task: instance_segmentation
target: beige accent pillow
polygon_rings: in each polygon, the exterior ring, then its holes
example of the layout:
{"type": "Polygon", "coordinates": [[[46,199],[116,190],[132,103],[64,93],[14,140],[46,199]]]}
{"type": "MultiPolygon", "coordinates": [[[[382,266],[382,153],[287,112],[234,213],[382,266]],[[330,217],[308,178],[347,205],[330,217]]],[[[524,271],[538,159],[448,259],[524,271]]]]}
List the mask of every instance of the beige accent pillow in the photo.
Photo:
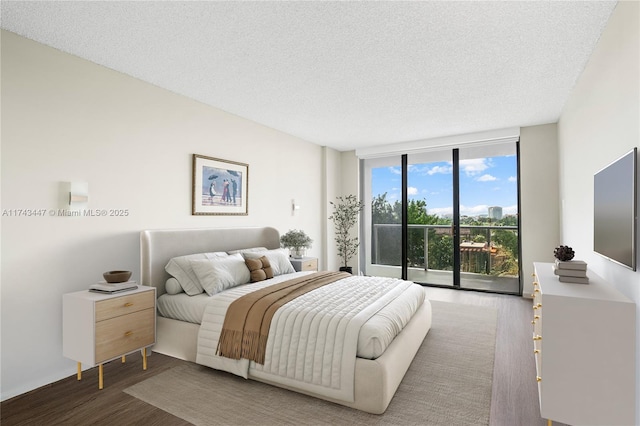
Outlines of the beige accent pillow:
{"type": "Polygon", "coordinates": [[[245,262],[250,272],[250,282],[256,282],[261,281],[272,278],[274,277],[273,270],[270,265],[269,261],[265,255],[257,259],[247,258],[246,257],[245,262]]]}

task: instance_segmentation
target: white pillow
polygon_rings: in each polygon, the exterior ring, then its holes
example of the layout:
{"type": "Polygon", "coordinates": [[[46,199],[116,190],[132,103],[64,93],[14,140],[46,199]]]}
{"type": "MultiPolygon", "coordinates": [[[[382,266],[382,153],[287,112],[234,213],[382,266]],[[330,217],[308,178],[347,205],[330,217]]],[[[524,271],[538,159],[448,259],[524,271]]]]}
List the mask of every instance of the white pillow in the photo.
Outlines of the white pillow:
{"type": "Polygon", "coordinates": [[[167,294],[173,295],[178,294],[184,292],[184,290],[180,284],[179,283],[177,279],[172,277],[167,280],[165,286],[165,290],[167,294]]]}
{"type": "Polygon", "coordinates": [[[274,276],[291,273],[294,273],[295,271],[284,249],[275,249],[271,250],[254,252],[244,252],[243,255],[246,258],[252,258],[254,259],[266,256],[270,263],[273,270],[274,276]]]}
{"type": "Polygon", "coordinates": [[[210,296],[232,287],[250,282],[250,272],[245,263],[240,253],[223,257],[208,259],[194,259],[190,261],[192,268],[204,290],[210,296]]]}
{"type": "Polygon", "coordinates": [[[204,291],[197,277],[193,271],[189,262],[194,259],[208,259],[228,256],[226,252],[211,252],[209,253],[200,253],[172,258],[165,267],[166,272],[176,279],[187,294],[191,296],[199,294],[204,291]]]}

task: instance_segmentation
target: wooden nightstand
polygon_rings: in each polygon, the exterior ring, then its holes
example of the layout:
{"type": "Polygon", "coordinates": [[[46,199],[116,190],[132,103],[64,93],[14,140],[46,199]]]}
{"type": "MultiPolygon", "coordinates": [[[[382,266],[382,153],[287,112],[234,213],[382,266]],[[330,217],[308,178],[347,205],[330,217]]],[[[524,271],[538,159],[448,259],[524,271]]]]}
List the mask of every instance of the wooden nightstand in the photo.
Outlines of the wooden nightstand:
{"type": "Polygon", "coordinates": [[[296,271],[318,271],[318,259],[311,257],[304,257],[302,258],[290,258],[290,261],[296,271]]]}
{"type": "Polygon", "coordinates": [[[82,362],[90,367],[99,366],[99,389],[103,389],[103,364],[120,357],[125,363],[125,355],[142,349],[143,355],[143,370],[147,368],[147,348],[156,342],[156,288],[146,286],[140,286],[134,290],[108,295],[86,291],[75,292],[63,295],[63,355],[78,362],[77,376],[80,381],[82,362]]]}

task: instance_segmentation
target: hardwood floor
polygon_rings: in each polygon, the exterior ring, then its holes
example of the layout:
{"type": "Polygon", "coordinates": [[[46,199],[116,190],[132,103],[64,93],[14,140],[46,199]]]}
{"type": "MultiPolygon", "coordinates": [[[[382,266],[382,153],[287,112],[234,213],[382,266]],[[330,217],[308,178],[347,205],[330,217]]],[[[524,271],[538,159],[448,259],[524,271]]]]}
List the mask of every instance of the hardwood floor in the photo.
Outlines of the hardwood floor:
{"type": "MultiPolygon", "coordinates": [[[[189,423],[126,394],[123,389],[185,362],[156,353],[148,358],[148,370],[143,372],[141,356],[137,353],[127,357],[125,365],[116,360],[104,366],[104,390],[98,390],[98,368],[84,371],[80,382],[73,376],[0,403],[0,422],[3,426],[24,425],[143,425],[181,426],[189,423]]],[[[531,339],[531,301],[519,297],[435,288],[426,288],[429,299],[459,303],[495,307],[498,311],[498,318],[495,361],[490,424],[498,426],[525,426],[546,425],[546,420],[540,418],[531,339]]]]}

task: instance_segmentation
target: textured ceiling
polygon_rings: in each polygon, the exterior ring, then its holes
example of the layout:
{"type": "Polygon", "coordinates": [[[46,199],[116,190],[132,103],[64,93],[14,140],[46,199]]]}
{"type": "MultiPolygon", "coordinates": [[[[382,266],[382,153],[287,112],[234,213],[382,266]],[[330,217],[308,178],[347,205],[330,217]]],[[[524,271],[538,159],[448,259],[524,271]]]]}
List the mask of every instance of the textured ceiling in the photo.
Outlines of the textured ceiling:
{"type": "Polygon", "coordinates": [[[509,2],[319,2],[189,2],[61,2],[1,1],[2,28],[129,75],[312,142],[342,150],[486,130],[556,122],[573,85],[584,68],[616,2],[549,1],[509,2]]]}

